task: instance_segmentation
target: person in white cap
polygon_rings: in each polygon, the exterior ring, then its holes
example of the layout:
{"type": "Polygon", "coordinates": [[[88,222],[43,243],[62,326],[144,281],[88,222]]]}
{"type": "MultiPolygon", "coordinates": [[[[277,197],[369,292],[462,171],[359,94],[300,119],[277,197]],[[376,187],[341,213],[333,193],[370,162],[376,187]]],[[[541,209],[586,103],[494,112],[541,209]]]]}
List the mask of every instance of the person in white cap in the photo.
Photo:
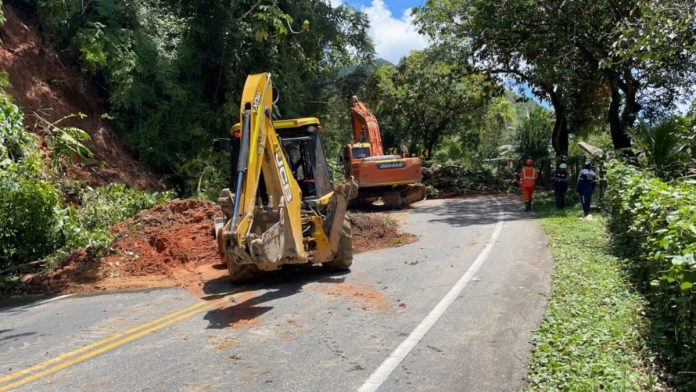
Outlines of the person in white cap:
{"type": "Polygon", "coordinates": [[[556,205],[556,209],[563,209],[565,206],[565,197],[568,187],[569,179],[569,175],[567,171],[567,167],[566,163],[561,163],[558,170],[555,171],[553,178],[554,189],[556,205]]]}

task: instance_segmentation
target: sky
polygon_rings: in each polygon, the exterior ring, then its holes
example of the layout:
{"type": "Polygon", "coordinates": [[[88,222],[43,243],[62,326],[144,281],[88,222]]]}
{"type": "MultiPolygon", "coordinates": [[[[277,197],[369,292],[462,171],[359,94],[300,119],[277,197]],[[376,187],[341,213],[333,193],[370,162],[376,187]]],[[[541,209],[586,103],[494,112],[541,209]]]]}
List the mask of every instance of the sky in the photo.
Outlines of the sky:
{"type": "Polygon", "coordinates": [[[364,12],[369,16],[371,26],[369,33],[375,45],[376,57],[385,59],[396,65],[401,58],[408,55],[410,51],[422,49],[428,46],[426,38],[418,33],[412,22],[410,15],[410,8],[424,4],[426,0],[327,0],[334,5],[344,3],[364,12]]]}
{"type": "MultiPolygon", "coordinates": [[[[425,49],[429,44],[427,39],[418,33],[412,22],[410,8],[424,5],[426,0],[327,0],[331,5],[347,4],[366,13],[370,20],[370,28],[369,33],[375,45],[376,57],[385,59],[394,64],[398,64],[400,59],[406,56],[413,50],[425,49]]],[[[532,95],[529,86],[522,85],[522,94],[550,109],[548,103],[542,102],[532,95]]],[[[517,92],[517,86],[506,86],[517,92]]]]}

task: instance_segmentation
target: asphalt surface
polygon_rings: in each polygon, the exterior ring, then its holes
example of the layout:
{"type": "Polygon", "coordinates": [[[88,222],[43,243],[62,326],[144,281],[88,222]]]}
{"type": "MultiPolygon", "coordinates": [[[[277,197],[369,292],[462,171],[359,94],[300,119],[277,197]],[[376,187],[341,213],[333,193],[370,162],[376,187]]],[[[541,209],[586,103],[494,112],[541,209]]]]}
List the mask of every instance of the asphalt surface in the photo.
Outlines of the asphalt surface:
{"type": "Polygon", "coordinates": [[[356,255],[351,273],[333,273],[312,269],[300,269],[277,274],[258,284],[236,288],[224,280],[208,282],[204,301],[180,289],[66,298],[51,302],[0,306],[0,390],[45,391],[358,391],[381,365],[414,331],[464,275],[467,282],[436,320],[379,386],[380,391],[516,391],[523,387],[530,332],[540,323],[550,285],[551,260],[542,229],[515,199],[490,197],[425,201],[400,214],[403,228],[419,237],[419,241],[405,246],[356,255]],[[479,268],[471,274],[474,261],[479,268]]]}

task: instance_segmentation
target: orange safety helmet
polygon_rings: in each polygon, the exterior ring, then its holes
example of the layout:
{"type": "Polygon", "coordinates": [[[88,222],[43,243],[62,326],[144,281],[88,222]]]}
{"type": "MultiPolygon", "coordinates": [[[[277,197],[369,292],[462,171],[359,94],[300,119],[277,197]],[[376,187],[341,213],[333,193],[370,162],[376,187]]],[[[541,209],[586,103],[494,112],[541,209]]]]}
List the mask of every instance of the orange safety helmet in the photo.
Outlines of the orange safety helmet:
{"type": "Polygon", "coordinates": [[[527,159],[525,162],[525,166],[532,166],[533,164],[533,160],[531,159],[527,159]]]}

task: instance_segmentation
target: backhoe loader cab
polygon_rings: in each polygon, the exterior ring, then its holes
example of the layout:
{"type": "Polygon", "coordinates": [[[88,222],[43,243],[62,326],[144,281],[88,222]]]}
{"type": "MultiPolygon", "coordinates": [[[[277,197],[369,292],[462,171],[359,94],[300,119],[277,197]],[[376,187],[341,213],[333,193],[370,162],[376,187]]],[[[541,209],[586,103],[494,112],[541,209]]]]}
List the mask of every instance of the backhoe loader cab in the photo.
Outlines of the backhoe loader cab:
{"type": "MultiPolygon", "coordinates": [[[[320,199],[333,191],[333,179],[329,170],[321,140],[322,127],[318,118],[302,118],[287,120],[274,120],[273,124],[291,172],[301,191],[303,207],[309,207],[309,203],[315,204],[320,199]]],[[[232,128],[232,134],[236,141],[233,145],[239,145],[241,124],[237,123],[232,128]]],[[[233,149],[233,160],[238,159],[238,149],[233,149]]],[[[260,184],[263,188],[264,181],[260,184]]],[[[265,204],[269,200],[264,200],[265,204]]]]}
{"type": "Polygon", "coordinates": [[[231,188],[222,190],[218,201],[224,217],[215,218],[215,232],[220,254],[227,266],[232,280],[244,280],[254,277],[259,270],[275,270],[286,264],[321,264],[331,268],[348,269],[352,262],[352,242],[350,222],[346,218],[347,203],[357,195],[357,183],[351,182],[338,185],[333,184],[321,142],[321,126],[318,119],[312,118],[273,121],[271,117],[272,90],[270,73],[248,76],[243,92],[240,117],[242,121],[231,128],[233,172],[231,188]]]}

